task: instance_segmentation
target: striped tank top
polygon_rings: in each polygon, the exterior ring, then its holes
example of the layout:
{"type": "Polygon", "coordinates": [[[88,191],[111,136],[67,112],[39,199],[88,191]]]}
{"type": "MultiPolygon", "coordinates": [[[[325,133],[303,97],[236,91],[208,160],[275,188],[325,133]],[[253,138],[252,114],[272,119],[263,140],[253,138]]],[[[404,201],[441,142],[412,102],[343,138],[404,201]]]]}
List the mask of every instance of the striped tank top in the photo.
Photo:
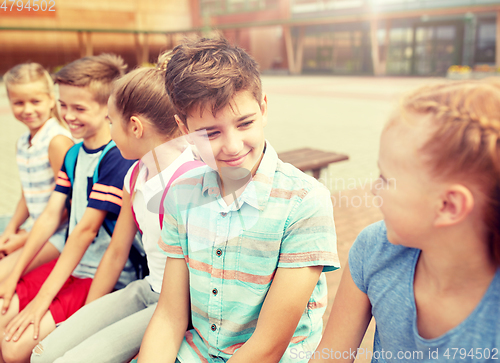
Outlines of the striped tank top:
{"type": "Polygon", "coordinates": [[[54,190],[55,182],[54,174],[49,161],[48,149],[51,139],[57,135],[63,135],[71,138],[70,132],[59,124],[55,118],[50,118],[36,134],[30,142],[30,133],[29,131],[21,136],[17,143],[17,153],[16,157],[22,188],[30,216],[34,221],[38,218],[46,206],[52,191],[54,190]]]}

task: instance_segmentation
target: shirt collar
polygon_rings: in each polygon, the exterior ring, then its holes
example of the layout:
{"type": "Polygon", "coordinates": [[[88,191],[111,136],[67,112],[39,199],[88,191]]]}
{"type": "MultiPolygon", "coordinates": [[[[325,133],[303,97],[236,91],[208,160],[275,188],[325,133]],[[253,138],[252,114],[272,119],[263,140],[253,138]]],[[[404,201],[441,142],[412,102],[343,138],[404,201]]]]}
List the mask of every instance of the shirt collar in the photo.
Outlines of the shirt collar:
{"type": "Polygon", "coordinates": [[[31,140],[30,139],[30,135],[28,132],[28,136],[26,140],[28,144],[32,144],[30,145],[32,146],[36,145],[38,141],[43,139],[46,132],[50,127],[48,126],[52,123],[57,122],[54,118],[51,118],[46,121],[31,140]]]}
{"type": "MultiPolygon", "coordinates": [[[[279,159],[277,153],[266,139],[266,147],[264,155],[254,177],[252,179],[238,199],[238,204],[241,206],[244,202],[262,211],[265,208],[270,197],[273,181],[279,159]]],[[[220,197],[219,178],[218,174],[215,170],[212,169],[203,175],[202,192],[205,195],[213,195],[220,197]]]]}

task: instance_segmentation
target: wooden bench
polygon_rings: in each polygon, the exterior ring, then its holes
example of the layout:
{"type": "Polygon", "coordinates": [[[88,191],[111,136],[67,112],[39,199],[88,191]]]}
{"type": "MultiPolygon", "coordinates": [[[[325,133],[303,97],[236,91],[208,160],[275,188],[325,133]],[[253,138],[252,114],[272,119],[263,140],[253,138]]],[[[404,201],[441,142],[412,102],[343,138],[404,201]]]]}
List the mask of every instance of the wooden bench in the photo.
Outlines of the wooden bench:
{"type": "Polygon", "coordinates": [[[320,175],[320,171],[324,168],[328,167],[329,164],[349,159],[348,155],[308,148],[303,148],[280,153],[279,152],[279,157],[283,162],[292,164],[303,172],[312,170],[314,178],[318,179],[320,175]]]}

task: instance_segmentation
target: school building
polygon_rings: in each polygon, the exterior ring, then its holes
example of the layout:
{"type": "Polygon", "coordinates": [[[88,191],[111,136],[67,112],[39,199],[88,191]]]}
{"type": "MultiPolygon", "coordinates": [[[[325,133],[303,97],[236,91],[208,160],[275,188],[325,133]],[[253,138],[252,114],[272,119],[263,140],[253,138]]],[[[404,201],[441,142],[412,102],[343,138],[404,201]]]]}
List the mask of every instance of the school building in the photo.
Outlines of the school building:
{"type": "Polygon", "coordinates": [[[172,48],[186,36],[210,35],[217,31],[252,54],[260,64],[263,72],[299,74],[392,75],[443,76],[451,65],[500,67],[500,0],[84,0],[0,0],[3,4],[0,10],[0,73],[15,64],[29,60],[37,61],[52,69],[85,55],[112,52],[122,55],[130,66],[154,61],[160,51],[172,48]],[[45,4],[45,10],[32,11],[35,1],[38,5],[45,4]],[[19,9],[19,2],[23,2],[23,9],[19,9]]]}

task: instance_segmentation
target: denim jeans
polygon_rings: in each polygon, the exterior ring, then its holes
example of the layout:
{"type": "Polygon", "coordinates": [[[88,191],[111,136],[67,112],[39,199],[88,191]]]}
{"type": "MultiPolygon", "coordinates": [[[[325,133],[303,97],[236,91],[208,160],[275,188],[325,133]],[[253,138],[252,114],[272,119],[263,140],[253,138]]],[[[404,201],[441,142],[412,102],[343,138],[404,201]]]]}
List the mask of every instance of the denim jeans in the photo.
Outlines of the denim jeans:
{"type": "Polygon", "coordinates": [[[31,358],[31,363],[94,362],[128,362],[138,353],[144,334],[158,302],[159,294],[153,291],[146,280],[138,280],[131,283],[125,288],[102,297],[83,307],[59,326],[40,343],[41,353],[34,352],[40,348],[34,348],[31,358]]]}

